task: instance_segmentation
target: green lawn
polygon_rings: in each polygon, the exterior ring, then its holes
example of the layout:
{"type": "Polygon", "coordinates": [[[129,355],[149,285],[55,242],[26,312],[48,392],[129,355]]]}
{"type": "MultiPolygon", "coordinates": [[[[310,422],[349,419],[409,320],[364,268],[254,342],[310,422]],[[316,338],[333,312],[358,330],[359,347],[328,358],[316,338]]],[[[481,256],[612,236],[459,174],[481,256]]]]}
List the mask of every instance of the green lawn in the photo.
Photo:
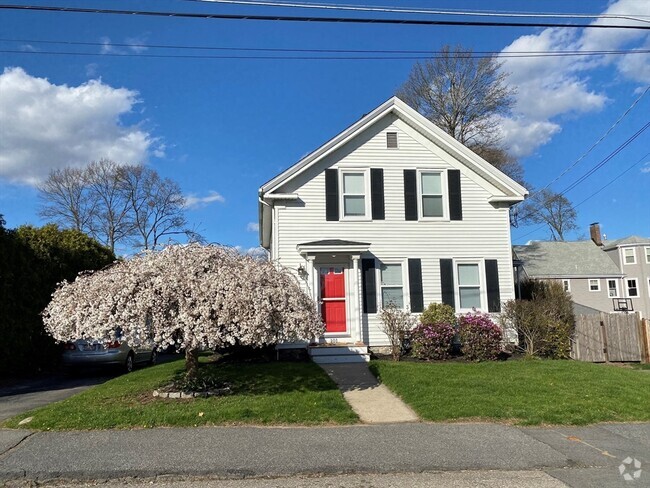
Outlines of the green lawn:
{"type": "Polygon", "coordinates": [[[157,386],[167,383],[184,369],[184,361],[180,360],[140,370],[121,376],[60,402],[9,419],[2,426],[16,428],[19,421],[29,416],[35,417],[26,427],[30,429],[95,429],[244,424],[345,424],[357,422],[358,418],[350,408],[335,385],[318,365],[310,363],[273,362],[257,363],[233,363],[202,365],[202,368],[212,368],[211,374],[231,385],[234,394],[227,396],[186,400],[153,398],[152,393],[157,386]]]}
{"type": "Polygon", "coordinates": [[[444,363],[429,363],[373,361],[370,366],[376,376],[415,410],[424,420],[437,421],[459,420],[463,419],[509,421],[525,425],[548,424],[585,424],[609,421],[650,421],[650,375],[642,371],[573,361],[516,361],[473,363],[448,362],[444,363]]]}

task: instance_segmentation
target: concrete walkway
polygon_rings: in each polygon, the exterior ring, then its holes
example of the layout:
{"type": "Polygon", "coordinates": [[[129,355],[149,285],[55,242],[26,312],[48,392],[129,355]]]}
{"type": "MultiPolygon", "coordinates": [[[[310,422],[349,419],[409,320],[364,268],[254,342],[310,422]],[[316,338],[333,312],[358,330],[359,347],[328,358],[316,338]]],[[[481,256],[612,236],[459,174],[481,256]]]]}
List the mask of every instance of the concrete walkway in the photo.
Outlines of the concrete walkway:
{"type": "Polygon", "coordinates": [[[339,387],[345,398],[362,422],[370,424],[412,422],[420,420],[417,414],[384,385],[380,385],[365,363],[347,363],[345,364],[326,364],[320,365],[339,387]]]}

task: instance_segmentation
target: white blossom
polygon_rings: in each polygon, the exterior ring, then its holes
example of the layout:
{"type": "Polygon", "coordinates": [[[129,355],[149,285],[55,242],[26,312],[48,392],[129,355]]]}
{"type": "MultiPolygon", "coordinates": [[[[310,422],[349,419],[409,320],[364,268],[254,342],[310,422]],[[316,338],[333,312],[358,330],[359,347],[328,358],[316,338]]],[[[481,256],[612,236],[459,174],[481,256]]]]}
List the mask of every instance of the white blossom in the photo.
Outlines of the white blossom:
{"type": "Polygon", "coordinates": [[[120,329],[124,340],[135,346],[152,339],[160,347],[171,345],[186,349],[210,349],[232,344],[261,346],[280,342],[309,341],[321,335],[324,329],[314,303],[302,290],[292,275],[269,262],[259,261],[222,246],[170,245],[161,251],[150,251],[96,272],[80,274],[74,282],[61,282],[43,313],[43,320],[47,331],[58,341],[71,341],[80,338],[108,341],[116,339],[116,330],[120,329]]]}

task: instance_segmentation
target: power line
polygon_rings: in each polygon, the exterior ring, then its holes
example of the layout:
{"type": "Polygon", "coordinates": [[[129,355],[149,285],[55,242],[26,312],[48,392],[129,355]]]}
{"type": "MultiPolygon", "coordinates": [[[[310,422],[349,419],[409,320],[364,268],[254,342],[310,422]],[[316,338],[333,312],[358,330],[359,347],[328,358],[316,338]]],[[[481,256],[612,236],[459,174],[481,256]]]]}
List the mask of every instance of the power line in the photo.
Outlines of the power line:
{"type": "MultiPolygon", "coordinates": [[[[270,48],[233,47],[223,46],[188,45],[129,43],[53,40],[29,39],[18,39],[0,38],[0,42],[9,42],[33,44],[53,44],[82,46],[115,47],[151,49],[205,50],[256,52],[307,53],[359,54],[422,54],[415,59],[443,57],[441,51],[427,50],[360,50],[338,49],[270,48]]],[[[534,57],[602,56],[609,55],[650,54],[650,49],[631,49],[627,50],[594,50],[590,51],[570,50],[542,51],[475,51],[462,55],[469,58],[477,58],[496,57],[503,58],[534,57]]]]}
{"type": "Polygon", "coordinates": [[[162,11],[152,11],[71,7],[0,4],[0,10],[12,10],[36,12],[75,13],[163,17],[169,17],[195,19],[244,20],[301,22],[322,23],[361,24],[399,25],[442,26],[508,27],[540,27],[616,29],[650,30],[650,26],[615,24],[609,24],[546,22],[523,22],[465,21],[422,19],[373,18],[337,17],[321,17],[272,15],[228,14],[162,11]]]}
{"type": "Polygon", "coordinates": [[[646,130],[650,127],[650,122],[648,122],[632,136],[626,140],[623,144],[618,147],[603,160],[588,172],[566,188],[559,195],[564,195],[575,188],[577,186],[614,158],[618,154],[636,139],[640,135],[646,130]]]}
{"type": "Polygon", "coordinates": [[[631,20],[641,22],[648,22],[648,16],[643,14],[586,14],[543,12],[523,12],[476,10],[472,11],[419,8],[390,7],[367,5],[331,4],[324,3],[292,2],[252,0],[183,0],[188,2],[199,3],[209,3],[243,5],[269,7],[276,7],[344,11],[351,11],[416,14],[460,16],[515,18],[562,18],[603,19],[614,19],[631,20]]]}
{"type": "Polygon", "coordinates": [[[574,206],[574,209],[578,207],[589,200],[595,196],[603,190],[608,187],[642,162],[646,160],[650,155],[650,151],[641,158],[613,179],[596,191],[580,202],[574,206]]]}
{"type": "MultiPolygon", "coordinates": [[[[650,122],[648,122],[634,134],[619,146],[590,171],[563,191],[558,194],[558,196],[563,196],[569,191],[573,189],[591,175],[610,161],[646,130],[650,127],[650,122]]],[[[518,236],[517,239],[522,239],[546,227],[546,225],[543,225],[521,236],[518,236]]],[[[580,202],[576,207],[591,198],[614,181],[622,176],[622,173],[619,176],[586,199],[580,202]]],[[[635,163],[632,167],[640,163],[648,154],[635,163]]],[[[519,218],[523,220],[531,215],[530,212],[523,217],[519,218]]],[[[628,168],[623,174],[630,170],[632,168],[628,168]]]]}
{"type": "Polygon", "coordinates": [[[548,188],[554,183],[556,182],[569,172],[590,154],[593,150],[596,147],[604,140],[637,105],[641,100],[650,90],[650,84],[641,94],[611,126],[607,130],[594,144],[574,162],[555,178],[542,188],[532,193],[531,196],[548,188]]]}

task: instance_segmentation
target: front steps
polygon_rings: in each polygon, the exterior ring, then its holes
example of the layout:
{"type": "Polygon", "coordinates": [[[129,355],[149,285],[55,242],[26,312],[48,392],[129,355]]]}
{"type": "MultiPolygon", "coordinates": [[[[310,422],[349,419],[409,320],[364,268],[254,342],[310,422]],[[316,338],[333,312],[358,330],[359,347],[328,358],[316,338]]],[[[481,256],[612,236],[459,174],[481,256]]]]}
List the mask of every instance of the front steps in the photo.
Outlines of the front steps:
{"type": "Polygon", "coordinates": [[[350,344],[344,343],[330,343],[328,344],[308,345],[308,352],[313,361],[318,364],[356,363],[365,363],[370,361],[370,355],[367,345],[359,343],[350,344]]]}

